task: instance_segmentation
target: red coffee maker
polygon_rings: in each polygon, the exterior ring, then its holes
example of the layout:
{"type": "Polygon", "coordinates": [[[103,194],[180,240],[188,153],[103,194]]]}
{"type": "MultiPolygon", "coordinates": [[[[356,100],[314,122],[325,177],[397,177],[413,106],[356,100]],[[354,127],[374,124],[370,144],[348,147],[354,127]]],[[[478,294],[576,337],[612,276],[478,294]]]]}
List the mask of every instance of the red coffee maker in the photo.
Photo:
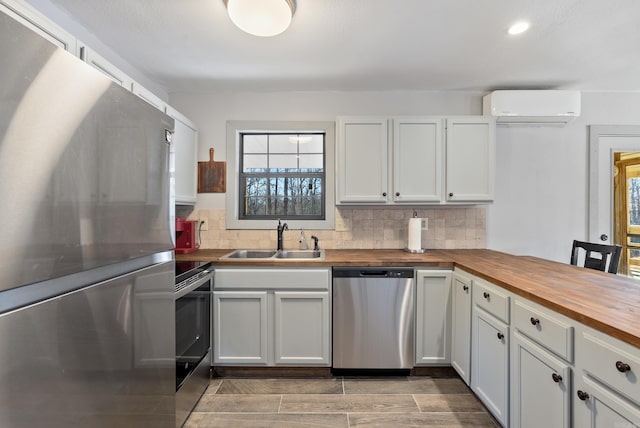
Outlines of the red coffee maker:
{"type": "Polygon", "coordinates": [[[176,223],[175,227],[176,231],[176,242],[175,253],[180,254],[185,254],[193,252],[198,249],[199,245],[196,233],[197,233],[197,221],[190,221],[180,218],[176,218],[176,223]]]}

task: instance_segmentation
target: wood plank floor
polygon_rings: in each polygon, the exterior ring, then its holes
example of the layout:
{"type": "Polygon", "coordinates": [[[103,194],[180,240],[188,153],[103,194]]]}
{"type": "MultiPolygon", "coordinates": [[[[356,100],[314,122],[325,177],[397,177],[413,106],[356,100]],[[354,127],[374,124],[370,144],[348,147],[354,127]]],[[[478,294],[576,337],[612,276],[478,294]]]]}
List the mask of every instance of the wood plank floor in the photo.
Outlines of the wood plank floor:
{"type": "Polygon", "coordinates": [[[494,428],[499,426],[467,386],[459,378],[431,378],[414,376],[410,377],[337,377],[326,379],[257,379],[235,378],[213,379],[205,393],[185,424],[186,428],[227,427],[393,427],[489,427],[494,428]]]}

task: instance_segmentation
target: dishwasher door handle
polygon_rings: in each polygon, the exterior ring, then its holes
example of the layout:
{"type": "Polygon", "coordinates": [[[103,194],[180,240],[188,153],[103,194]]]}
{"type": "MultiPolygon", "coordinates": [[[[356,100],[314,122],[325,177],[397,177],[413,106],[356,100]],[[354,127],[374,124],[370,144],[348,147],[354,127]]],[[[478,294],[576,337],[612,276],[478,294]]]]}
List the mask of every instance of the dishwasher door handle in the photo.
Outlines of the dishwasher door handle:
{"type": "Polygon", "coordinates": [[[361,271],[360,273],[360,277],[386,277],[390,274],[389,273],[388,271],[361,271]]]}

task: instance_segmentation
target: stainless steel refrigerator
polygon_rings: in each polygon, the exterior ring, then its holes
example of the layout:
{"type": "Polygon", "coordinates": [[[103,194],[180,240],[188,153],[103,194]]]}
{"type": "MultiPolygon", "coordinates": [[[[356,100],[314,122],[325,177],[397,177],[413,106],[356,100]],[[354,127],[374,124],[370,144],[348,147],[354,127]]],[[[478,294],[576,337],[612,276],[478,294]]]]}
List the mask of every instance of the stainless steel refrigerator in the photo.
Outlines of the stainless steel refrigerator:
{"type": "Polygon", "coordinates": [[[174,121],[72,55],[45,40],[0,11],[0,236],[0,427],[175,427],[175,360],[174,267],[168,142],[174,121]]]}

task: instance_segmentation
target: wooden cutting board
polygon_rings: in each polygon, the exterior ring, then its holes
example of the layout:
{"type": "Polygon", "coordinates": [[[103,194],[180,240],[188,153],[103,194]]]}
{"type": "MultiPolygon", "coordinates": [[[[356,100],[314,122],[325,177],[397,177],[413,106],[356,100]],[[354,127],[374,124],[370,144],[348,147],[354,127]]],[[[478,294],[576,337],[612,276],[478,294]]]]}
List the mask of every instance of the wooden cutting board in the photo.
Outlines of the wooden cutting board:
{"type": "Polygon", "coordinates": [[[210,157],[208,161],[202,162],[198,162],[198,193],[226,193],[226,162],[220,162],[214,161],[214,149],[210,147],[209,152],[210,157]]]}

